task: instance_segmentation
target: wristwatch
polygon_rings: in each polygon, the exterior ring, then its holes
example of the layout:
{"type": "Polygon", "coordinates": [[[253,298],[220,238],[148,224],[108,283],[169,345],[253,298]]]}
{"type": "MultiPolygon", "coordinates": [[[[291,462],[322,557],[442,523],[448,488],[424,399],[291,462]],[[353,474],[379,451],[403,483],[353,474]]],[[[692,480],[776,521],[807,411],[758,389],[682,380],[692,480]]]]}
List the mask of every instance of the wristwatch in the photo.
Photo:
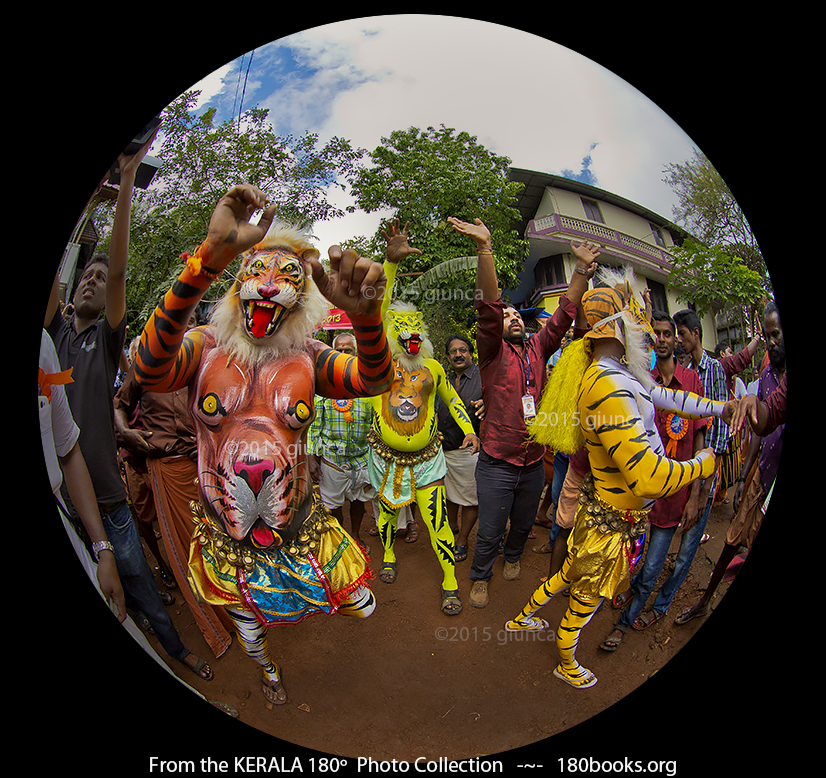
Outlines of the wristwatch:
{"type": "Polygon", "coordinates": [[[110,550],[114,555],[114,549],[111,543],[107,540],[103,541],[99,541],[92,544],[93,551],[96,562],[99,562],[99,555],[101,551],[106,550],[110,550]]]}

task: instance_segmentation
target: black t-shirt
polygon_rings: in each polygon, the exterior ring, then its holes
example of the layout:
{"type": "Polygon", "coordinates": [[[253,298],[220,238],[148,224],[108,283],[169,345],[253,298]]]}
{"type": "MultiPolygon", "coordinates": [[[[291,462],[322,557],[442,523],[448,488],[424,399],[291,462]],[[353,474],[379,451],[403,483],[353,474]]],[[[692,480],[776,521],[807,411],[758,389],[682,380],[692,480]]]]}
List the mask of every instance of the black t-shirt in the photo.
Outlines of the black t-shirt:
{"type": "Polygon", "coordinates": [[[118,464],[113,405],[116,376],[125,340],[126,316],[114,331],[104,317],[81,333],[76,333],[72,324],[66,321],[58,309],[47,329],[54,342],[62,369],[72,368],[72,382],[66,385],[66,394],[75,420],[80,429],[79,445],[91,477],[98,503],[107,504],[127,499],[118,464]]]}

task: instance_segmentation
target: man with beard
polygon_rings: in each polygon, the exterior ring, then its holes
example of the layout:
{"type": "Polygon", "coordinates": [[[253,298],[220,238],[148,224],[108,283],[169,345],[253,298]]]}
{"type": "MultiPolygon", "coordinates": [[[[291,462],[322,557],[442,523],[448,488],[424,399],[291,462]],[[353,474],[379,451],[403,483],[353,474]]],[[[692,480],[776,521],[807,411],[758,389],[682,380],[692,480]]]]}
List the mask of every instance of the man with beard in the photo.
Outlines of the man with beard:
{"type": "MultiPolygon", "coordinates": [[[[438,404],[438,427],[443,436],[442,444],[447,464],[445,482],[448,516],[456,537],[455,557],[457,562],[467,559],[469,534],[475,525],[478,515],[478,500],[476,490],[475,469],[479,454],[466,447],[461,447],[463,433],[451,416],[449,411],[443,403],[438,404]],[[459,507],[461,505],[461,527],[458,519],[459,507]]],[[[449,337],[446,344],[446,355],[451,368],[447,379],[455,388],[471,416],[475,434],[479,434],[481,421],[478,414],[483,406],[481,376],[473,357],[473,345],[469,339],[457,334],[449,337]]]]}
{"type": "Polygon", "coordinates": [[[330,270],[326,273],[305,231],[273,222],[276,209],[256,187],[241,184],[226,193],[213,211],[206,239],[187,260],[181,274],[151,316],[143,332],[135,363],[136,379],[149,391],[168,392],[189,386],[189,407],[196,429],[200,502],[192,505],[196,525],[189,553],[189,584],[206,603],[227,608],[244,651],[263,669],[263,695],[274,705],[288,700],[280,672],[267,647],[267,629],[276,624],[293,624],[318,613],[343,613],[364,619],[374,611],[375,599],[366,584],[372,575],[362,550],[315,496],[307,462],[307,433],[315,413],[314,394],[337,398],[372,396],[387,389],[392,365],[380,317],[381,293],[385,280],[381,264],[334,245],[329,250],[330,270]],[[349,313],[358,346],[358,357],[341,353],[310,337],[333,304],[349,313]],[[211,284],[239,254],[242,262],[234,283],[212,311],[209,325],[186,331],[187,320],[211,284]],[[264,209],[258,224],[249,223],[255,212],[264,209]]]}
{"type": "Polygon", "coordinates": [[[546,382],[548,360],[559,347],[566,332],[577,315],[577,307],[595,269],[599,252],[595,243],[571,244],[575,267],[570,283],[550,321],[528,341],[525,337],[525,328],[519,311],[502,302],[493,257],[490,230],[477,218],[473,224],[450,217],[448,221],[457,231],[471,238],[476,245],[478,258],[475,306],[478,314],[477,335],[478,363],[481,374],[486,416],[481,426],[481,447],[476,473],[479,508],[476,543],[469,577],[473,582],[469,600],[473,607],[486,607],[489,601],[488,584],[493,574],[493,566],[510,519],[510,526],[504,546],[503,578],[514,581],[520,575],[520,559],[534,522],[545,481],[544,447],[528,438],[526,423],[535,417],[539,399],[546,382]]]}
{"type": "Polygon", "coordinates": [[[379,514],[377,524],[384,551],[379,577],[385,583],[394,583],[397,575],[394,547],[398,515],[403,506],[416,502],[429,533],[432,548],[442,569],[441,609],[448,616],[458,615],[462,608],[455,572],[454,537],[447,518],[444,480],[446,465],[441,443],[442,434],[437,431],[436,396],[442,400],[464,435],[460,448],[469,448],[476,453],[479,443],[465,406],[437,360],[433,359],[433,347],[426,333],[422,313],[408,303],[396,302],[389,306],[399,260],[404,256],[422,252],[407,245],[407,224],[401,233],[392,224],[389,232],[384,233],[389,245],[402,236],[406,253],[389,251],[384,266],[387,283],[382,314],[394,363],[393,379],[389,391],[373,398],[374,416],[368,439],[371,447],[368,462],[371,481],[378,493],[379,514]]]}
{"type": "MultiPolygon", "coordinates": [[[[762,522],[765,501],[775,478],[782,449],[784,423],[762,438],[757,432],[752,434],[747,455],[737,479],[734,498],[734,516],[726,536],[725,544],[711,577],[710,581],[699,602],[680,613],[675,620],[678,625],[682,625],[694,619],[708,614],[713,595],[740,546],[750,547],[762,522]],[[757,460],[757,469],[747,486],[746,482],[753,467],[757,460]]],[[[763,333],[767,344],[770,363],[760,376],[757,397],[762,403],[777,389],[786,373],[786,355],[782,328],[776,304],[772,302],[765,307],[763,314],[763,333]]]]}

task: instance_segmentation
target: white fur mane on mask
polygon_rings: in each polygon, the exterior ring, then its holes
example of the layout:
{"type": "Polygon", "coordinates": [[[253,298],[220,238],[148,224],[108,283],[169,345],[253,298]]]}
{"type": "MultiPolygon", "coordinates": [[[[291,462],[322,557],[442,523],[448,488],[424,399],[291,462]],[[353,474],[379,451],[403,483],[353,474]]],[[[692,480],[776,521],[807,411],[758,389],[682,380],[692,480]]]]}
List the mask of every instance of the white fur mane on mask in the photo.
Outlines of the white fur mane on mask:
{"type": "MultiPolygon", "coordinates": [[[[401,347],[395,334],[385,320],[385,327],[392,358],[409,372],[421,367],[423,360],[433,358],[434,351],[432,343],[428,336],[426,327],[423,322],[421,335],[422,339],[418,354],[414,355],[409,354],[401,347]]],[[[400,301],[395,301],[386,310],[402,314],[419,312],[415,305],[400,301]]]]}
{"type": "MultiPolygon", "coordinates": [[[[287,313],[274,333],[267,338],[255,339],[250,337],[244,328],[242,308],[239,299],[240,282],[237,278],[231,287],[216,305],[210,317],[210,323],[214,328],[217,343],[233,358],[250,365],[269,360],[291,351],[302,350],[307,340],[329,314],[330,303],[321,294],[312,278],[308,265],[305,261],[306,278],[304,290],[301,294],[297,305],[287,313]]],[[[281,248],[305,258],[312,254],[318,257],[318,252],[309,241],[309,234],[299,227],[283,224],[273,224],[264,239],[243,255],[244,267],[256,252],[281,248]]]]}
{"type": "MultiPolygon", "coordinates": [[[[653,386],[654,380],[650,372],[650,336],[626,306],[618,317],[615,329],[617,339],[623,344],[625,351],[626,366],[645,388],[653,386]]],[[[625,299],[628,288],[633,295],[634,270],[630,267],[614,268],[601,266],[597,273],[597,278],[601,283],[616,289],[625,299]]]]}

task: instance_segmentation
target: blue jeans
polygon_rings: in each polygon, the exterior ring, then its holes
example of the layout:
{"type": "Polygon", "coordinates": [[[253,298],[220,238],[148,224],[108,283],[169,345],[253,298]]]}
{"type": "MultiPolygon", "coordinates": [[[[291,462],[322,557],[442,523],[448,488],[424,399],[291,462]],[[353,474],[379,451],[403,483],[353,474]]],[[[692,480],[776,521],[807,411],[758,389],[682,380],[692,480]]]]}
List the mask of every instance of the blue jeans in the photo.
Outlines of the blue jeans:
{"type": "Polygon", "coordinates": [[[510,527],[504,549],[504,557],[507,562],[516,563],[520,558],[534,522],[545,480],[543,459],[527,466],[517,466],[490,456],[481,449],[475,471],[477,486],[478,507],[477,534],[473,562],[470,569],[470,579],[488,581],[492,576],[492,567],[498,555],[499,545],[505,533],[510,518],[510,527]]]}
{"type": "Polygon", "coordinates": [[[715,474],[705,508],[702,515],[693,527],[683,534],[674,569],[659,591],[652,608],[660,614],[664,614],[668,609],[674,597],[684,581],[692,564],[701,541],[711,510],[714,498],[716,479],[715,474]]]}
{"type": "Polygon", "coordinates": [[[553,525],[550,531],[548,543],[552,546],[560,530],[559,526],[555,520],[560,493],[566,476],[570,461],[568,456],[557,452],[554,457],[554,477],[551,485],[552,493],[552,519],[553,525]]]}
{"type": "Polygon", "coordinates": [[[108,539],[113,545],[118,574],[124,591],[127,607],[133,610],[142,612],[147,618],[164,650],[174,659],[182,660],[190,653],[183,644],[161,599],[153,576],[143,550],[137,529],[127,502],[123,501],[111,506],[107,512],[101,516],[108,539]]]}
{"type": "Polygon", "coordinates": [[[627,628],[631,626],[642,611],[652,592],[662,570],[677,526],[666,528],[662,528],[652,525],[649,529],[648,549],[642,566],[632,581],[631,586],[633,596],[619,618],[618,628],[627,628]]]}

